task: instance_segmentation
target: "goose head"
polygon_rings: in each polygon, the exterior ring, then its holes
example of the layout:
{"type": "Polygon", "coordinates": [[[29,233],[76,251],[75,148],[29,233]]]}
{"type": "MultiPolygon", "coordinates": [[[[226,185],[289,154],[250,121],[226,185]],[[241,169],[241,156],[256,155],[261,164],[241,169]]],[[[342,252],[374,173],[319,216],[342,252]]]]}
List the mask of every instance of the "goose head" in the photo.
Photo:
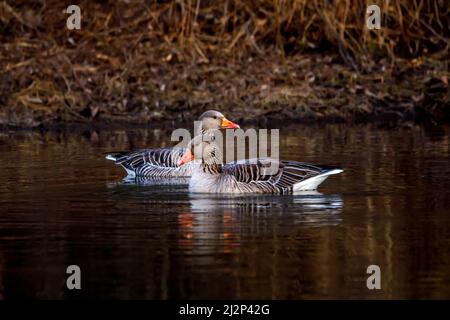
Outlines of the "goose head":
{"type": "Polygon", "coordinates": [[[200,131],[203,132],[210,130],[229,129],[240,129],[239,125],[227,119],[223,114],[218,111],[214,110],[208,110],[202,114],[199,118],[201,124],[200,131]]]}
{"type": "Polygon", "coordinates": [[[185,152],[177,165],[182,165],[195,160],[201,160],[203,164],[213,165],[222,164],[222,153],[219,146],[214,142],[215,138],[214,134],[208,134],[206,135],[199,135],[192,139],[188,145],[185,152]]]}

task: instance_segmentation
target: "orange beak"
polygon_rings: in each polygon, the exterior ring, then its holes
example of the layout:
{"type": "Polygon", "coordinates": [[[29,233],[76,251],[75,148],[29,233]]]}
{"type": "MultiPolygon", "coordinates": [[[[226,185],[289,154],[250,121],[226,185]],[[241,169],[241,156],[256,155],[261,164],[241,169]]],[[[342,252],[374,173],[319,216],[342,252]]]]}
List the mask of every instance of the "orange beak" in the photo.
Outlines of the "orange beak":
{"type": "Polygon", "coordinates": [[[179,166],[183,165],[192,161],[195,159],[194,156],[190,150],[191,149],[187,149],[186,151],[180,160],[179,159],[178,166],[179,166]]]}
{"type": "Polygon", "coordinates": [[[222,117],[222,122],[220,128],[223,129],[239,129],[240,127],[239,125],[229,120],[224,117],[223,119],[222,117]]]}

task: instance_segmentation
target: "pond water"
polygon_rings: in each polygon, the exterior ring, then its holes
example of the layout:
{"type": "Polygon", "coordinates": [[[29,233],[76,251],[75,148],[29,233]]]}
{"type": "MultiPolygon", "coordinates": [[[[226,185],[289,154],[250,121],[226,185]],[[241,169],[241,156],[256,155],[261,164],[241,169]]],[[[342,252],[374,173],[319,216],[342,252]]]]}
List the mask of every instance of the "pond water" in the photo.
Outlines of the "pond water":
{"type": "Polygon", "coordinates": [[[298,125],[281,129],[281,158],[343,167],[346,172],[329,178],[319,189],[320,193],[278,196],[230,196],[189,194],[186,184],[153,184],[124,182],[124,170],[103,158],[105,152],[149,147],[170,146],[169,131],[152,129],[138,130],[97,131],[77,133],[0,132],[0,299],[33,298],[44,299],[85,298],[168,299],[172,298],[267,299],[359,298],[368,299],[415,298],[450,298],[450,128],[442,127],[431,130],[416,126],[393,129],[379,128],[372,125],[350,126],[341,125],[309,126],[298,125]],[[66,267],[77,264],[81,269],[81,290],[67,290],[66,285],[66,267]],[[379,265],[381,272],[381,290],[369,290],[366,285],[368,265],[379,265]]]}

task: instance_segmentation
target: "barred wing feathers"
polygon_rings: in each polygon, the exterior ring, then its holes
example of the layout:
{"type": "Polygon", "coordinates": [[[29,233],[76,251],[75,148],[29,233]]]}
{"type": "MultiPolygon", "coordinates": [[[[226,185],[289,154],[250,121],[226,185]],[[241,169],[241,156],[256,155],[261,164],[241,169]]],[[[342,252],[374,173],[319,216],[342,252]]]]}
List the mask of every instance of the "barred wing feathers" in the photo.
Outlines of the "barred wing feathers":
{"type": "Polygon", "coordinates": [[[311,178],[319,176],[331,170],[329,167],[322,167],[294,161],[280,161],[275,159],[265,158],[257,158],[255,159],[243,160],[227,164],[222,167],[222,174],[231,176],[240,192],[273,193],[288,193],[292,191],[296,185],[311,178]]]}
{"type": "Polygon", "coordinates": [[[178,164],[186,150],[183,148],[163,148],[159,149],[145,149],[127,152],[112,153],[107,155],[106,159],[113,160],[117,164],[122,165],[130,176],[157,177],[175,177],[190,176],[192,173],[192,164],[190,163],[180,166],[178,164]]]}

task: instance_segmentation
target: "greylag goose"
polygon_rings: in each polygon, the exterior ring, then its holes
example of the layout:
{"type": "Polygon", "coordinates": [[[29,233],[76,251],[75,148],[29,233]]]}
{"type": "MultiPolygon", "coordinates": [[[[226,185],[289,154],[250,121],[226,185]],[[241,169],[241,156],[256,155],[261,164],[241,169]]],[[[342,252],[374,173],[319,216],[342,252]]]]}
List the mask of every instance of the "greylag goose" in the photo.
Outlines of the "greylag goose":
{"type": "MultiPolygon", "coordinates": [[[[129,177],[167,178],[172,177],[191,177],[195,163],[180,164],[179,162],[186,150],[185,148],[160,148],[158,149],[143,149],[134,151],[110,153],[105,158],[111,160],[120,165],[125,169],[129,177]]],[[[197,134],[202,135],[207,132],[222,129],[231,129],[240,128],[237,124],[229,120],[220,112],[214,110],[210,110],[203,113],[199,118],[200,124],[197,134]]]]}
{"type": "Polygon", "coordinates": [[[268,158],[258,158],[242,160],[225,164],[221,163],[221,152],[213,139],[209,141],[204,140],[202,136],[197,136],[190,143],[180,161],[181,165],[199,159],[199,165],[195,166],[189,183],[189,191],[197,193],[232,193],[285,194],[300,191],[316,190],[319,184],[331,175],[341,173],[342,169],[314,165],[293,161],[287,161],[268,158]]]}

